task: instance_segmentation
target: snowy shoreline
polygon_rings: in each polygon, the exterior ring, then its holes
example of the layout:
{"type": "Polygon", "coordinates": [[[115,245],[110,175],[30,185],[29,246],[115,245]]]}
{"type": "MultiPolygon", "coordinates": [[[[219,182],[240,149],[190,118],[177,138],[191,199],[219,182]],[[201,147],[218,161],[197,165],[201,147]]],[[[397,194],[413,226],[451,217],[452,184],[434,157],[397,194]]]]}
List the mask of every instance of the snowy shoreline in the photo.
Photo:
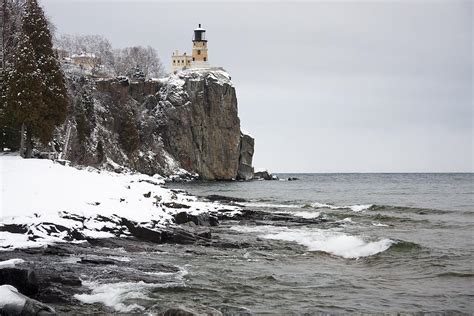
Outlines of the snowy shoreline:
{"type": "Polygon", "coordinates": [[[153,177],[141,174],[120,174],[88,168],[84,170],[62,165],[50,160],[26,159],[12,155],[1,155],[0,160],[0,190],[1,194],[0,229],[0,250],[11,250],[21,248],[39,247],[58,242],[81,242],[89,238],[128,237],[132,235],[127,225],[127,221],[141,228],[159,231],[176,225],[175,217],[182,212],[194,216],[215,214],[224,209],[227,216],[240,213],[240,208],[215,202],[200,201],[195,197],[180,191],[164,188],[164,178],[157,175],[153,177]]]}

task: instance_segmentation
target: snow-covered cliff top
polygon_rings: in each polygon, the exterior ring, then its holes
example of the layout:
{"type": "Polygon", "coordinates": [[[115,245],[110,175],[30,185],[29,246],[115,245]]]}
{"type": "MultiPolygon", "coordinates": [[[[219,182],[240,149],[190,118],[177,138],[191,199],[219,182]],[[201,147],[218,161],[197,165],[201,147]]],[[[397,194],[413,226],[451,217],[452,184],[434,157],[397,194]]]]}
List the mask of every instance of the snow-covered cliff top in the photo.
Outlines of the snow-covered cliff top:
{"type": "Polygon", "coordinates": [[[183,86],[186,80],[212,80],[221,85],[227,84],[233,86],[230,75],[222,68],[215,67],[213,68],[191,69],[187,69],[180,71],[175,74],[171,74],[167,77],[158,79],[154,79],[154,81],[158,81],[168,85],[177,86],[183,86]]]}

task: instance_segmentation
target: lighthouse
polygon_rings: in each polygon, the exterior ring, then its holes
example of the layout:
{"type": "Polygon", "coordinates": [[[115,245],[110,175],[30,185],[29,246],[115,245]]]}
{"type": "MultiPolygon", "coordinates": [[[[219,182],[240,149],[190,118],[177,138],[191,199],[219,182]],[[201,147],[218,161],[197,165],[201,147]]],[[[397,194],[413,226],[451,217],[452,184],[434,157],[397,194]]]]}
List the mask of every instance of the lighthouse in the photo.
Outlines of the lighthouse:
{"type": "Polygon", "coordinates": [[[206,31],[199,23],[198,27],[194,31],[193,41],[192,56],[192,68],[198,68],[209,67],[208,60],[208,52],[206,36],[206,31]]]}
{"type": "Polygon", "coordinates": [[[189,56],[185,53],[181,54],[177,51],[173,52],[172,57],[172,70],[175,71],[184,69],[189,68],[208,68],[210,67],[208,59],[208,48],[206,36],[206,30],[199,24],[197,28],[194,31],[192,42],[193,42],[192,48],[192,52],[189,56]]]}

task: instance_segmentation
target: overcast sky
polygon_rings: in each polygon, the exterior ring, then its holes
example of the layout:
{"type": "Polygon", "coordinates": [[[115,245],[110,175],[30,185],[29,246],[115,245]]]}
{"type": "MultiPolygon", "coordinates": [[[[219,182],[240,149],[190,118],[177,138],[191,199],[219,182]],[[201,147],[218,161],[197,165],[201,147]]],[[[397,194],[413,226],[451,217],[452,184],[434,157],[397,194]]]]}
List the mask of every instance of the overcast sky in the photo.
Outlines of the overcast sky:
{"type": "Polygon", "coordinates": [[[250,132],[256,139],[255,167],[267,167],[274,172],[430,172],[473,171],[473,3],[469,1],[368,1],[242,2],[218,1],[202,3],[177,1],[41,0],[46,12],[56,26],[58,33],[104,35],[117,47],[140,45],[155,47],[169,71],[170,56],[175,49],[191,51],[192,30],[201,22],[207,30],[210,63],[214,66],[222,66],[231,74],[237,93],[242,128],[250,132]]]}

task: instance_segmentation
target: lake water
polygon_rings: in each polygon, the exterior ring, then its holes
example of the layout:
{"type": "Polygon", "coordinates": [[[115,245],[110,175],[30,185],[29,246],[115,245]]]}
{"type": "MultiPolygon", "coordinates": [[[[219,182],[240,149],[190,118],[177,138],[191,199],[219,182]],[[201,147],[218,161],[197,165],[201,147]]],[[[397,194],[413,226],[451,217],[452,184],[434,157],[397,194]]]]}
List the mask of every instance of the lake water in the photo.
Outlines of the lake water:
{"type": "Polygon", "coordinates": [[[194,249],[195,256],[183,256],[176,251],[167,261],[186,268],[185,287],[179,291],[162,290],[155,298],[161,300],[191,300],[222,311],[258,313],[353,312],[474,312],[474,174],[278,174],[281,179],[297,177],[298,181],[202,182],[170,185],[200,196],[215,194],[246,199],[245,208],[279,215],[280,219],[271,218],[256,220],[225,221],[213,232],[216,238],[235,241],[245,245],[238,249],[194,249]]]}

